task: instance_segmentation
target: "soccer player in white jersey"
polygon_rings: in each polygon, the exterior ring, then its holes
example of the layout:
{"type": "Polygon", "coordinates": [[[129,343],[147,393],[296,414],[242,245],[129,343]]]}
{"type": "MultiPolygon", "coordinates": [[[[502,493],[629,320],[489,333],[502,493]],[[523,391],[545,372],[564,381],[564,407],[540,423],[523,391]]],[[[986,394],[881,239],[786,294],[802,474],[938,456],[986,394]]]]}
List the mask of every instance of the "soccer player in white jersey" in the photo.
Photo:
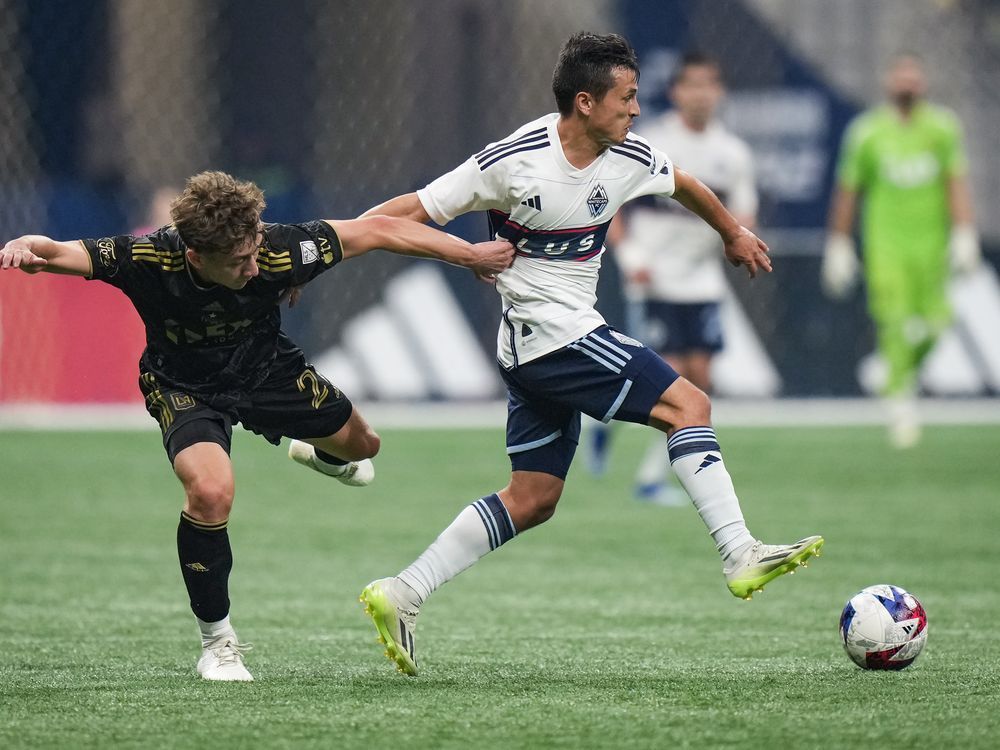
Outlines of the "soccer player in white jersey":
{"type": "Polygon", "coordinates": [[[372,581],[360,595],[398,669],[416,675],[414,628],[420,606],[433,591],[503,543],[553,516],[579,437],[581,411],[602,421],[614,419],[649,425],[668,434],[673,468],[715,541],[730,591],[742,599],[818,552],[824,540],[815,535],[789,545],[764,545],[749,533],[710,421],[710,402],[705,393],[677,374],[654,351],[608,327],[593,305],[605,234],[615,211],[627,200],[650,194],[672,197],[699,216],[721,235],[729,262],[746,267],[750,275],[772,269],[765,244],[733,218],[709,189],[685,172],[677,170],[666,155],[629,131],[640,110],[637,99],[639,71],[634,51],[621,36],[578,33],[563,46],[552,80],[558,111],[527,124],[479,152],[417,193],[401,195],[368,212],[445,223],[468,211],[487,210],[494,235],[509,239],[518,250],[512,266],[494,277],[503,303],[497,349],[501,374],[508,388],[507,452],[513,465],[510,484],[469,504],[418,559],[396,576],[372,581]]]}
{"type": "MultiPolygon", "coordinates": [[[[624,271],[631,299],[642,299],[645,323],[641,338],[660,353],[680,376],[705,392],[711,392],[710,366],[712,357],[724,346],[719,307],[727,286],[719,255],[720,237],[710,226],[672,199],[659,195],[646,195],[630,203],[614,220],[609,233],[621,240],[610,243],[624,271]]],[[[683,56],[671,81],[669,96],[675,108],[638,130],[648,141],[672,155],[685,171],[697,177],[715,193],[740,224],[751,229],[755,226],[758,201],[750,149],[714,116],[724,93],[719,63],[704,54],[692,52],[683,56]]],[[[670,469],[663,435],[655,435],[637,471],[635,497],[667,505],[687,504],[681,491],[668,481],[670,469]]],[[[604,466],[611,429],[600,425],[591,431],[592,467],[604,466]]]]}

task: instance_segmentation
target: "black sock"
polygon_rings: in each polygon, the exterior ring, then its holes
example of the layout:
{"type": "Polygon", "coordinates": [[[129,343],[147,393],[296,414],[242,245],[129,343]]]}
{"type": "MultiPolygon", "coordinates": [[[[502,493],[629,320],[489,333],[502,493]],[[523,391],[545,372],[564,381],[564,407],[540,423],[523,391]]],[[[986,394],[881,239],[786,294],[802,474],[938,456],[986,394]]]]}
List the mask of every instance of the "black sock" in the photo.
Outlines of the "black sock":
{"type": "Polygon", "coordinates": [[[177,533],[177,544],[181,570],[189,596],[192,610],[199,619],[206,622],[216,622],[225,618],[229,614],[228,580],[232,565],[232,554],[227,531],[227,521],[212,523],[201,522],[182,511],[177,533]]]}
{"type": "Polygon", "coordinates": [[[315,454],[318,459],[324,463],[336,466],[342,466],[347,464],[350,462],[332,455],[314,447],[315,454]]]}

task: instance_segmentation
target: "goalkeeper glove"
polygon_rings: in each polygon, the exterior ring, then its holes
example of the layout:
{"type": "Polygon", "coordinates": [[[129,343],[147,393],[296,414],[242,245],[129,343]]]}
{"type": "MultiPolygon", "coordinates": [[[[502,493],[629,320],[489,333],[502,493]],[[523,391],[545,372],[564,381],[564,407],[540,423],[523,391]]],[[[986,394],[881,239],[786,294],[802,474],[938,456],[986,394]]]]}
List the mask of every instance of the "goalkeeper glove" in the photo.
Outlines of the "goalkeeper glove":
{"type": "Polygon", "coordinates": [[[853,240],[849,235],[838,233],[833,233],[828,236],[824,251],[821,269],[821,280],[824,291],[830,297],[839,299],[845,297],[850,291],[856,282],[860,265],[855,249],[853,240]]]}
{"type": "Polygon", "coordinates": [[[967,274],[976,270],[981,260],[981,252],[978,234],[973,226],[968,224],[963,224],[952,227],[949,246],[951,265],[954,272],[960,274],[967,274]]]}

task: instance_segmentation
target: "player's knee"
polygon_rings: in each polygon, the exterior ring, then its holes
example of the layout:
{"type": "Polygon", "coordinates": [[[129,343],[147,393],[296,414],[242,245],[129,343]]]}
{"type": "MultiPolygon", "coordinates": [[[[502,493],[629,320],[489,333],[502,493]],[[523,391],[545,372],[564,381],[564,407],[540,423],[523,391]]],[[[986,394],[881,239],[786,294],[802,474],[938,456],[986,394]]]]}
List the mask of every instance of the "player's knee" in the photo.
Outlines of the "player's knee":
{"type": "Polygon", "coordinates": [[[534,506],[531,518],[533,527],[549,520],[554,516],[557,506],[558,498],[553,499],[547,498],[540,498],[539,502],[534,506]]]}
{"type": "Polygon", "coordinates": [[[680,404],[680,413],[677,427],[707,425],[711,423],[711,402],[707,393],[690,383],[680,404]]]}
{"type": "Polygon", "coordinates": [[[509,511],[516,529],[522,531],[540,524],[550,519],[554,514],[561,495],[562,486],[560,482],[559,486],[543,487],[517,487],[512,484],[505,493],[509,511]]]}
{"type": "Polygon", "coordinates": [[[356,461],[375,457],[379,451],[381,446],[381,440],[377,433],[367,427],[364,432],[354,434],[350,442],[335,454],[345,460],[356,461]]]}
{"type": "Polygon", "coordinates": [[[378,434],[371,430],[370,429],[365,437],[366,451],[366,458],[374,458],[379,452],[381,445],[381,439],[378,434]]]}
{"type": "Polygon", "coordinates": [[[234,499],[234,488],[231,482],[207,476],[193,480],[186,485],[187,507],[187,512],[199,520],[208,521],[220,521],[228,518],[234,499]]]}

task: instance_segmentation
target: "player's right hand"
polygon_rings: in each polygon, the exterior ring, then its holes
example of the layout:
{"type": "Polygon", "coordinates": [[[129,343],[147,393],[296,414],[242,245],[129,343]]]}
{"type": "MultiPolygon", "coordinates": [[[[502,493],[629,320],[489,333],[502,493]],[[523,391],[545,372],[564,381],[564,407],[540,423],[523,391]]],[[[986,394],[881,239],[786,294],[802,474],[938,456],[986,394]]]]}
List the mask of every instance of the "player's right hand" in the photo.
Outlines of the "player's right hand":
{"type": "Polygon", "coordinates": [[[642,287],[648,287],[652,281],[652,272],[647,268],[643,267],[641,268],[637,268],[628,273],[627,276],[628,281],[634,285],[642,287]]]}
{"type": "Polygon", "coordinates": [[[822,261],[821,272],[821,282],[825,293],[831,298],[840,299],[845,297],[851,290],[856,282],[860,264],[857,256],[852,238],[846,234],[832,233],[827,238],[822,261]]]}
{"type": "Polygon", "coordinates": [[[514,246],[506,240],[495,240],[486,242],[476,243],[474,247],[479,257],[469,266],[481,280],[489,282],[493,281],[496,274],[511,266],[514,256],[514,246]]]}
{"type": "Polygon", "coordinates": [[[42,271],[49,261],[32,252],[27,242],[20,239],[8,241],[0,252],[0,270],[18,268],[26,273],[33,274],[42,271]]]}

